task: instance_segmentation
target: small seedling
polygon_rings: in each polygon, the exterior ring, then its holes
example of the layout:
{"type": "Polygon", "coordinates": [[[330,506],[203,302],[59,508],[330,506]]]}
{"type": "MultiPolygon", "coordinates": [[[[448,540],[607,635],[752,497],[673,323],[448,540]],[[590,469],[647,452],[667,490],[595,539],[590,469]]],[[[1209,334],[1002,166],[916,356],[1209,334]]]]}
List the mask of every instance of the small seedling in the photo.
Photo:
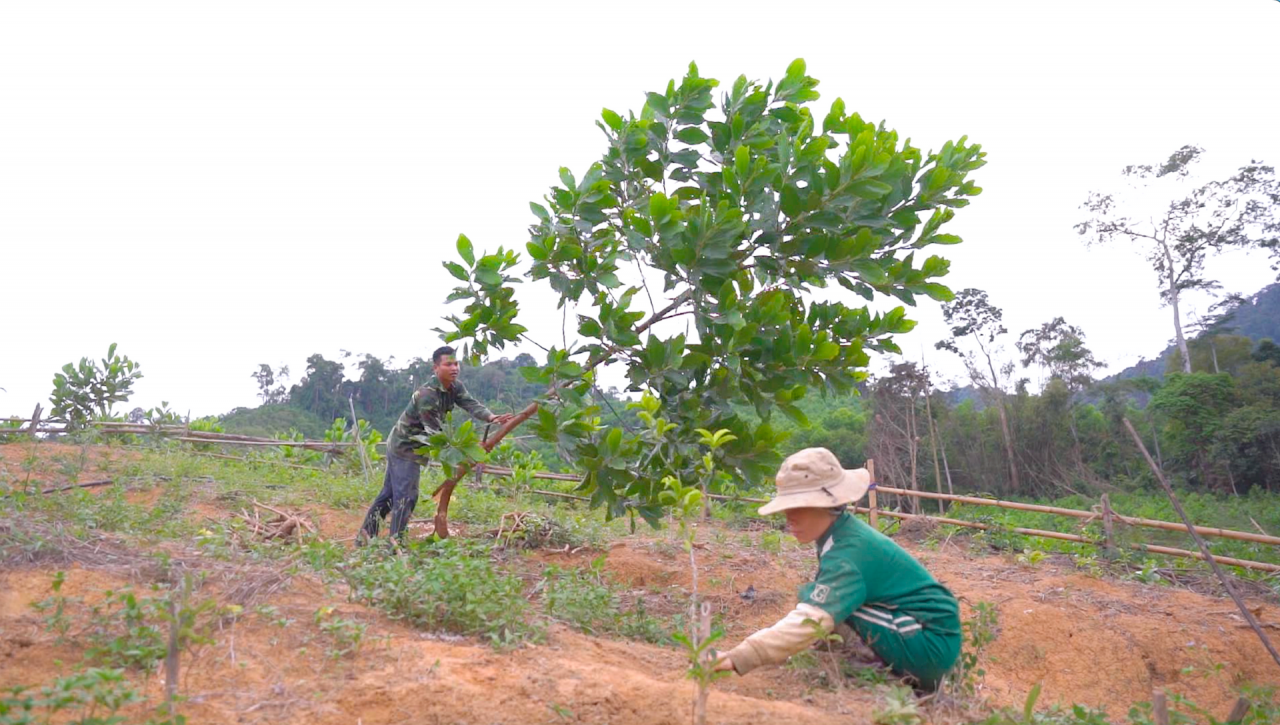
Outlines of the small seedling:
{"type": "Polygon", "coordinates": [[[919,725],[925,721],[919,711],[916,700],[910,688],[899,686],[889,688],[885,695],[884,705],[873,712],[872,718],[875,725],[919,725]]]}
{"type": "Polygon", "coordinates": [[[366,624],[352,620],[333,616],[335,607],[327,606],[319,609],[315,612],[314,621],[319,627],[331,640],[334,645],[326,652],[332,659],[339,659],[347,655],[353,655],[359,651],[367,628],[366,624]]]}
{"type": "Polygon", "coordinates": [[[70,620],[66,613],[66,606],[71,600],[61,594],[61,589],[65,581],[65,571],[57,571],[51,583],[52,596],[46,599],[30,605],[38,611],[51,611],[44,618],[46,631],[52,632],[57,635],[56,642],[60,644],[66,643],[71,624],[70,620]]]}

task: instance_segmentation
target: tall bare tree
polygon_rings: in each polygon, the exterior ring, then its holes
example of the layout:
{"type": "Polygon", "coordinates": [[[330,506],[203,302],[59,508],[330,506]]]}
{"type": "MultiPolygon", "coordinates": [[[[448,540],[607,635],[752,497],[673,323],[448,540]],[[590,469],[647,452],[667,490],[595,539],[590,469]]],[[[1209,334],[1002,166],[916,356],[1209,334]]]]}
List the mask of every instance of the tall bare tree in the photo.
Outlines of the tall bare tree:
{"type": "Polygon", "coordinates": [[[1020,477],[1010,427],[1005,387],[1013,369],[1013,362],[1001,362],[998,369],[994,357],[999,355],[999,338],[1008,332],[1002,323],[1003,310],[991,304],[985,291],[969,288],[956,294],[953,300],[943,304],[944,319],[950,328],[952,338],[937,342],[935,348],[952,352],[963,360],[972,382],[989,402],[997,407],[1005,446],[1011,486],[1013,490],[1020,490],[1020,477]],[[976,353],[961,346],[967,341],[971,341],[977,349],[976,353]]]}
{"type": "Polygon", "coordinates": [[[1184,291],[1217,289],[1219,284],[1205,274],[1205,262],[1213,255],[1230,248],[1268,249],[1280,260],[1280,187],[1273,168],[1255,160],[1240,168],[1232,176],[1189,188],[1192,168],[1200,159],[1204,149],[1188,145],[1174,152],[1164,163],[1157,165],[1130,165],[1121,172],[1130,183],[1126,196],[1093,192],[1082,206],[1090,216],[1075,227],[1091,246],[1122,239],[1140,246],[1160,279],[1160,298],[1172,308],[1176,341],[1185,373],[1191,373],[1190,356],[1182,325],[1181,300],[1184,291]],[[1167,191],[1172,197],[1158,217],[1142,213],[1142,196],[1167,191]]]}

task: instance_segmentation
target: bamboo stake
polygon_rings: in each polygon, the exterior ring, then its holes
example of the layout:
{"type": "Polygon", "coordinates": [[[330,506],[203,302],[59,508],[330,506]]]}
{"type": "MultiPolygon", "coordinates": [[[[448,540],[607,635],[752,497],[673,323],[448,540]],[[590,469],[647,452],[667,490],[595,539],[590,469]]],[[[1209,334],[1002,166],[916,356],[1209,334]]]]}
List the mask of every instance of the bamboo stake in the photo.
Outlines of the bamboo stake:
{"type": "Polygon", "coordinates": [[[1157,725],[1170,725],[1166,694],[1163,690],[1159,690],[1153,693],[1153,719],[1157,725]]]}
{"type": "Polygon", "coordinates": [[[866,464],[869,475],[871,486],[868,491],[868,518],[870,526],[874,529],[878,529],[877,484],[875,476],[874,460],[869,459],[866,464]]]}
{"type": "Polygon", "coordinates": [[[359,425],[359,420],[354,407],[353,396],[349,396],[349,403],[352,415],[353,425],[353,430],[357,445],[357,448],[365,475],[366,485],[372,485],[372,480],[371,465],[366,454],[364,447],[361,443],[361,439],[359,425]]]}
{"type": "Polygon", "coordinates": [[[1267,635],[1223,572],[1210,552],[1207,545],[1197,532],[1161,470],[1151,458],[1140,438],[1126,417],[1125,425],[1145,458],[1163,489],[1207,560],[1213,571],[1242,613],[1278,666],[1280,666],[1280,653],[1275,649],[1267,635]]]}
{"type": "Polygon", "coordinates": [[[1113,527],[1112,512],[1109,501],[1109,495],[1105,493],[1101,495],[1101,502],[1105,543],[1105,547],[1108,552],[1114,552],[1115,548],[1113,534],[1113,527]]]}
{"type": "Polygon", "coordinates": [[[1249,699],[1242,697],[1237,700],[1224,722],[1228,725],[1237,724],[1241,722],[1250,709],[1252,704],[1249,699]]]}

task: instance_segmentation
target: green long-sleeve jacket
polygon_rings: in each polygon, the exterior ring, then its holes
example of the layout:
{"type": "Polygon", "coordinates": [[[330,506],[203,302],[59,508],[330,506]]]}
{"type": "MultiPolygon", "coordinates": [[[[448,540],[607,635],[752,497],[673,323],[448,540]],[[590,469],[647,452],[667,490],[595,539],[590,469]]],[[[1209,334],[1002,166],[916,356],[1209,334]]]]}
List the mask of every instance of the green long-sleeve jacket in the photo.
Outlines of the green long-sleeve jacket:
{"type": "Polygon", "coordinates": [[[445,415],[456,407],[460,407],[481,422],[490,422],[495,416],[489,409],[469,394],[463,384],[456,380],[448,390],[444,389],[437,378],[433,378],[415,391],[410,402],[392,430],[388,442],[388,452],[398,457],[413,460],[425,466],[427,459],[414,453],[422,444],[413,440],[414,436],[427,435],[439,431],[445,415]]]}
{"type": "MultiPolygon", "coordinates": [[[[815,580],[800,587],[797,608],[772,627],[756,632],[728,653],[736,671],[741,675],[763,665],[780,664],[844,621],[859,631],[864,621],[901,637],[936,636],[955,646],[939,649],[942,662],[891,661],[909,673],[945,671],[955,659],[961,635],[958,604],[955,596],[899,545],[847,512],[837,518],[828,531],[815,542],[820,566],[815,580]]],[[[877,651],[882,656],[898,653],[877,651]]]]}

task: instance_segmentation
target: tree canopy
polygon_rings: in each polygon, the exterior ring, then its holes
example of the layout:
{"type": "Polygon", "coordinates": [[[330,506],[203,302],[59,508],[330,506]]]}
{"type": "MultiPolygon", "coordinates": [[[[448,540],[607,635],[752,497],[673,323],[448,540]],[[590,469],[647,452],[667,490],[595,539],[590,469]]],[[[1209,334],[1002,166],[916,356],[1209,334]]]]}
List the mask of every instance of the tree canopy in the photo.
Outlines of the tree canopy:
{"type": "MultiPolygon", "coordinates": [[[[812,391],[845,392],[864,377],[870,352],[899,352],[892,338],[913,328],[902,305],[877,315],[864,302],[889,296],[911,306],[920,294],[947,301],[952,292],[936,280],[948,272],[948,261],[921,251],[962,241],[941,229],[980,189],[967,176],[985,163],[981,147],[962,138],[926,155],[883,124],[869,123],[836,98],[825,115],[814,114],[818,82],[797,59],[777,83],[738,78],[716,99],[717,80],[702,77],[693,63],[683,79],[648,95],[639,113],[601,112],[606,153],[579,178],[565,168],[543,203],[530,204],[536,218],[526,247],[532,280],[548,283],[564,309],[574,312],[582,344],[547,349],[546,362],[523,372],[550,391],[533,425],[539,437],[558,445],[587,476],[582,487],[613,516],[632,510],[652,519],[663,479],[695,480],[703,453],[699,431],[729,430],[737,438],[715,450],[717,470],[756,481],[777,467],[780,436],[770,419],[775,411],[804,423],[798,402],[812,391]],[[599,365],[622,366],[630,391],[641,394],[639,431],[603,424],[591,392],[599,365]],[[662,323],[681,315],[692,318],[688,335],[662,323]],[[751,425],[734,407],[742,403],[755,408],[759,422],[751,425]],[[839,287],[847,296],[813,294],[839,287]]],[[[446,341],[460,341],[471,356],[485,356],[525,337],[516,290],[520,254],[508,249],[480,255],[464,235],[457,242],[461,261],[444,264],[461,283],[448,299],[468,303],[443,329],[446,341]]]]}

